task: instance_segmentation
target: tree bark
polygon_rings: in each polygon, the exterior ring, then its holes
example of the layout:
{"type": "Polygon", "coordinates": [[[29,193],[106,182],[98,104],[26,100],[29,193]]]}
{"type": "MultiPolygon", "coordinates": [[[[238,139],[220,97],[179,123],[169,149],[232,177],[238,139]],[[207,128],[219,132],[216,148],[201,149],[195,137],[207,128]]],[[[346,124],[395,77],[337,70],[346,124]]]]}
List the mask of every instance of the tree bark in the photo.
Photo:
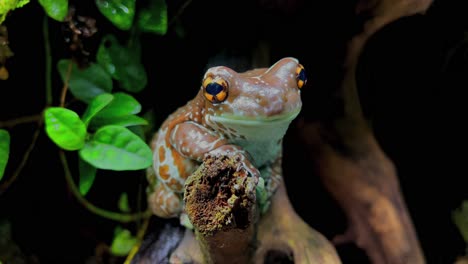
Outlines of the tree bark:
{"type": "Polygon", "coordinates": [[[325,186],[345,211],[349,220],[349,227],[347,233],[334,239],[337,243],[352,241],[365,250],[373,263],[425,263],[419,243],[401,193],[397,176],[393,163],[388,159],[378,144],[362,113],[358,97],[355,76],[358,59],[368,39],[382,27],[402,17],[424,12],[431,4],[431,0],[370,0],[359,2],[355,11],[366,14],[369,19],[364,22],[362,31],[350,39],[342,64],[338,67],[334,78],[341,80],[338,87],[326,87],[332,91],[336,91],[334,95],[339,101],[343,115],[331,118],[323,118],[317,121],[303,123],[301,128],[302,138],[307,144],[317,171],[325,186]]]}
{"type": "Polygon", "coordinates": [[[187,179],[184,198],[185,204],[185,210],[194,227],[204,258],[204,263],[224,263],[229,264],[240,263],[250,263],[252,253],[257,210],[256,209],[256,192],[257,179],[248,176],[247,170],[241,167],[241,157],[213,156],[206,156],[201,166],[187,179]]]}
{"type": "Polygon", "coordinates": [[[217,156],[206,158],[198,170],[188,178],[186,185],[185,201],[187,214],[194,226],[197,239],[193,239],[193,235],[186,233],[185,241],[171,258],[172,263],[237,263],[241,264],[254,263],[259,264],[268,263],[274,254],[275,261],[282,260],[294,261],[294,263],[314,263],[337,264],[341,262],[334,248],[326,238],[306,224],[296,213],[291,205],[282,181],[272,198],[270,207],[267,213],[259,218],[257,212],[255,189],[257,182],[251,177],[247,177],[247,172],[236,157],[217,156]],[[199,244],[203,257],[203,261],[193,249],[198,247],[194,244],[199,244]]]}

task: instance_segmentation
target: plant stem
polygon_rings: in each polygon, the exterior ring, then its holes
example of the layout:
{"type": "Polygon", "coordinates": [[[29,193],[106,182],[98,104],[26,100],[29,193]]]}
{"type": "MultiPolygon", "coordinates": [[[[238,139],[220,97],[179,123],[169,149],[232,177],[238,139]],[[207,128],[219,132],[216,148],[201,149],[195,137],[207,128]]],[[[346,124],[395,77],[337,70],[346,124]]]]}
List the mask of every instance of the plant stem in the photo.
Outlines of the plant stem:
{"type": "Polygon", "coordinates": [[[64,82],[64,84],[61,92],[60,103],[60,107],[64,107],[65,103],[66,96],[68,88],[68,85],[72,69],[73,63],[73,62],[71,59],[69,64],[64,82]]]}
{"type": "Polygon", "coordinates": [[[175,22],[180,16],[187,7],[191,4],[192,0],[186,0],[183,5],[178,9],[176,13],[171,19],[168,23],[168,27],[172,26],[175,22]]]}
{"type": "Polygon", "coordinates": [[[17,178],[20,174],[22,170],[25,166],[28,160],[31,153],[35,146],[35,144],[41,131],[42,123],[42,119],[38,119],[38,126],[35,131],[33,135],[32,140],[21,161],[18,167],[14,172],[12,176],[5,181],[0,185],[0,195],[4,193],[9,187],[17,178]]]}
{"type": "Polygon", "coordinates": [[[29,123],[37,122],[42,119],[42,112],[41,114],[37,114],[28,116],[24,116],[9,120],[4,121],[0,121],[0,128],[9,128],[13,127],[17,125],[29,123]]]}
{"type": "Polygon", "coordinates": [[[59,150],[60,159],[62,163],[64,169],[65,177],[67,183],[72,193],[76,198],[86,209],[95,214],[104,218],[105,218],[123,223],[133,222],[143,218],[149,218],[152,214],[150,210],[146,210],[145,212],[141,212],[134,214],[125,214],[106,210],[98,207],[94,205],[84,198],[80,193],[75,183],[71,174],[65,154],[63,150],[59,150]]]}
{"type": "Polygon", "coordinates": [[[45,76],[46,84],[45,82],[46,96],[46,107],[51,106],[53,102],[52,91],[51,77],[52,67],[51,68],[52,62],[52,58],[50,44],[49,36],[48,21],[48,17],[49,16],[45,15],[43,21],[43,35],[44,39],[45,55],[45,63],[46,61],[45,69],[46,71],[45,76]]]}
{"type": "Polygon", "coordinates": [[[145,219],[142,226],[138,231],[137,236],[137,240],[138,242],[133,246],[128,255],[124,263],[125,264],[130,264],[138,251],[140,247],[147,229],[149,224],[149,220],[150,218],[149,217],[145,219]]]}

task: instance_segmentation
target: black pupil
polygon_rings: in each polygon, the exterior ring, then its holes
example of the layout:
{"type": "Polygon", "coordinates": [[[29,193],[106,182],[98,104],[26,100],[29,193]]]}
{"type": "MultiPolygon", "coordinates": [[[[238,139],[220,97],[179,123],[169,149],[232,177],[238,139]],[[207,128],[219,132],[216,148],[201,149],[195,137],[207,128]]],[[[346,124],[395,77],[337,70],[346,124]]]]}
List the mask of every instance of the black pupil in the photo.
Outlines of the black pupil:
{"type": "Polygon", "coordinates": [[[211,83],[206,86],[206,92],[212,95],[216,95],[222,91],[223,90],[223,86],[215,82],[211,83]]]}
{"type": "Polygon", "coordinates": [[[306,75],[305,71],[306,70],[302,69],[301,70],[298,75],[298,77],[297,75],[298,80],[304,81],[305,82],[307,78],[306,75]]]}

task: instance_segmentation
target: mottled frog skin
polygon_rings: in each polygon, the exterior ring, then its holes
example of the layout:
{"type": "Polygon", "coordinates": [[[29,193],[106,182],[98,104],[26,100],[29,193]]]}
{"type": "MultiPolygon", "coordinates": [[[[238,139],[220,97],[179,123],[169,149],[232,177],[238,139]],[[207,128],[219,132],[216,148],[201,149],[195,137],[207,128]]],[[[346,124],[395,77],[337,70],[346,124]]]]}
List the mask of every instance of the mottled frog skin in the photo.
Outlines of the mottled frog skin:
{"type": "Polygon", "coordinates": [[[299,114],[302,104],[300,96],[300,89],[306,82],[304,69],[297,59],[288,57],[280,60],[269,68],[254,69],[243,73],[238,73],[227,67],[221,66],[210,68],[205,74],[199,91],[195,98],[169,116],[155,135],[151,143],[154,156],[153,167],[148,170],[149,190],[149,204],[154,214],[162,218],[178,217],[183,211],[182,199],[185,180],[199,165],[206,154],[225,154],[229,155],[239,153],[243,158],[241,162],[253,177],[262,177],[268,198],[273,194],[281,177],[280,172],[282,149],[282,140],[291,121],[299,114]]]}

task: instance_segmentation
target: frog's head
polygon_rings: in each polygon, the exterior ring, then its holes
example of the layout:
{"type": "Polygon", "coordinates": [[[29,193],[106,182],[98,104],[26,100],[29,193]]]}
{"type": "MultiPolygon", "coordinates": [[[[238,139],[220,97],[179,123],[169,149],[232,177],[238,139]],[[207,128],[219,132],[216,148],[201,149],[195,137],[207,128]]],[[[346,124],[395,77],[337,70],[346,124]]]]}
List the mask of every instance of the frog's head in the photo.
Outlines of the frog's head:
{"type": "Polygon", "coordinates": [[[261,122],[268,122],[278,120],[291,120],[295,118],[301,109],[300,89],[306,83],[306,77],[304,69],[297,59],[293,58],[283,58],[269,68],[256,69],[242,73],[238,73],[231,69],[223,66],[213,67],[208,70],[204,76],[200,93],[205,99],[205,113],[218,121],[222,121],[226,119],[233,120],[239,120],[247,122],[251,121],[256,123],[261,122]]]}
{"type": "Polygon", "coordinates": [[[242,73],[238,73],[226,67],[214,67],[209,69],[204,77],[199,95],[205,98],[203,113],[206,125],[217,131],[221,132],[229,141],[242,147],[252,155],[254,164],[258,166],[275,159],[280,152],[282,139],[291,121],[299,114],[302,104],[300,96],[300,90],[306,83],[305,71],[301,64],[295,58],[284,58],[279,61],[269,68],[256,69],[242,73]]]}

